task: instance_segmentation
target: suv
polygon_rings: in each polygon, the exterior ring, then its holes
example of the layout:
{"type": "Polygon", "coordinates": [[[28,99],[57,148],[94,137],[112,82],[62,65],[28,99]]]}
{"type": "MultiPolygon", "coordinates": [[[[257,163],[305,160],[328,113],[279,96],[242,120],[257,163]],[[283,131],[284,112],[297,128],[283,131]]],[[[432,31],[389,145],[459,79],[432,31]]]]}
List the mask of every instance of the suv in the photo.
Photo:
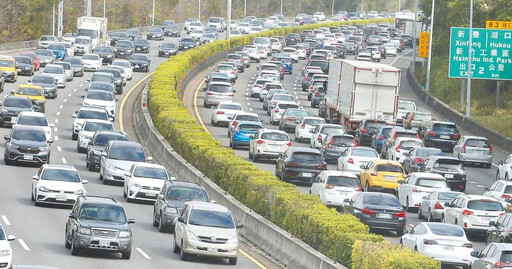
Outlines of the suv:
{"type": "Polygon", "coordinates": [[[427,172],[437,173],[443,175],[447,180],[448,185],[450,186],[451,190],[456,191],[464,192],[466,187],[466,172],[463,165],[463,162],[457,159],[452,157],[442,156],[438,156],[432,155],[425,160],[423,166],[422,171],[427,172]]]}
{"type": "Polygon", "coordinates": [[[430,121],[423,121],[420,125],[418,132],[426,147],[435,147],[449,151],[452,151],[455,145],[457,144],[460,137],[460,133],[455,124],[450,122],[430,121]]]}
{"type": "Polygon", "coordinates": [[[238,236],[237,229],[243,227],[242,223],[235,224],[234,218],[228,208],[219,204],[200,201],[192,201],[186,203],[175,225],[173,253],[180,253],[181,260],[187,260],[191,255],[210,256],[229,259],[229,265],[236,265],[238,253],[238,236]]]}
{"type": "Polygon", "coordinates": [[[33,106],[32,102],[28,97],[16,96],[6,96],[0,107],[1,108],[0,113],[0,127],[3,127],[5,123],[12,124],[15,122],[16,118],[20,112],[27,111],[33,111],[33,106]]]}
{"type": "Polygon", "coordinates": [[[5,135],[4,138],[6,141],[4,153],[4,162],[7,166],[14,162],[29,163],[33,164],[34,163],[41,165],[50,162],[51,143],[53,143],[52,139],[47,140],[44,130],[38,126],[32,126],[20,125],[14,127],[9,135],[5,135]]]}
{"type": "Polygon", "coordinates": [[[97,131],[92,137],[90,142],[87,147],[86,166],[90,171],[94,171],[100,163],[101,154],[104,150],[108,142],[112,140],[118,140],[127,141],[130,139],[126,133],[118,131],[97,131]]]}
{"type": "Polygon", "coordinates": [[[109,141],[106,146],[104,151],[101,153],[100,166],[100,174],[99,178],[105,185],[111,181],[124,182],[124,178],[134,163],[141,162],[151,161],[153,157],[147,157],[144,149],[140,143],[129,141],[122,141],[117,140],[113,141],[109,141]]]}
{"type": "Polygon", "coordinates": [[[327,163],[322,159],[321,152],[316,149],[301,147],[289,147],[284,154],[279,154],[276,164],[275,173],[283,182],[294,181],[298,181],[310,183],[310,180],[317,176],[322,171],[327,169],[327,163]]]}
{"type": "Polygon", "coordinates": [[[374,119],[365,119],[360,123],[358,128],[355,130],[355,134],[354,136],[357,143],[361,146],[370,146],[372,141],[373,135],[374,134],[379,131],[380,127],[386,125],[387,125],[386,121],[374,119]]]}
{"type": "Polygon", "coordinates": [[[501,268],[506,267],[510,264],[512,249],[512,245],[508,243],[489,243],[481,252],[475,251],[471,252],[471,256],[476,258],[472,261],[471,268],[478,269],[483,269],[488,268],[489,265],[494,265],[493,268],[501,268]]]}
{"type": "Polygon", "coordinates": [[[113,252],[121,252],[123,259],[130,259],[133,240],[131,230],[129,224],[135,223],[135,219],[127,219],[123,206],[116,200],[112,197],[94,196],[85,195],[87,196],[79,196],[66,223],[65,234],[65,247],[71,249],[72,256],[77,256],[82,249],[91,249],[108,251],[113,252]]]}
{"type": "Polygon", "coordinates": [[[484,137],[472,136],[462,136],[462,137],[454,148],[453,151],[453,155],[465,163],[470,163],[481,164],[487,168],[491,168],[492,164],[493,149],[488,139],[484,137]]]}
{"type": "Polygon", "coordinates": [[[207,191],[202,186],[195,182],[179,181],[171,177],[171,179],[166,181],[163,186],[161,192],[157,195],[153,211],[153,226],[158,228],[158,232],[165,232],[170,228],[174,233],[174,229],[176,222],[176,218],[180,216],[185,202],[194,200],[206,202],[210,201],[207,191]]]}
{"type": "Polygon", "coordinates": [[[433,119],[433,118],[430,112],[412,111],[406,114],[402,120],[402,124],[404,128],[409,129],[417,129],[421,125],[422,121],[429,121],[433,119]]]}

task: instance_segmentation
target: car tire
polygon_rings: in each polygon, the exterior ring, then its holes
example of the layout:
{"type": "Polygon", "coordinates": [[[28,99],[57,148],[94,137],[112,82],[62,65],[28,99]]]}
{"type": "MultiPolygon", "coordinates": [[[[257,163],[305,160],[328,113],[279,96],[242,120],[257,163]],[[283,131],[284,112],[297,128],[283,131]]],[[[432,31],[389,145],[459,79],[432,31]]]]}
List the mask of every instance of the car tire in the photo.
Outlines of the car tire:
{"type": "Polygon", "coordinates": [[[127,198],[127,194],[124,188],[123,189],[123,198],[127,198]]]}
{"type": "Polygon", "coordinates": [[[232,265],[236,265],[237,263],[237,258],[229,258],[228,261],[229,259],[229,264],[232,265]]]}
{"type": "Polygon", "coordinates": [[[127,252],[123,252],[122,255],[122,259],[127,260],[129,260],[131,257],[131,250],[127,252]]]}
{"type": "Polygon", "coordinates": [[[443,213],[441,217],[441,222],[444,223],[446,223],[445,216],[443,213]]]}
{"type": "Polygon", "coordinates": [[[251,151],[249,147],[248,155],[249,155],[248,157],[251,161],[253,158],[253,153],[252,155],[251,151]]]}
{"type": "Polygon", "coordinates": [[[408,197],[406,197],[406,201],[405,210],[406,212],[410,212],[410,208],[411,209],[409,205],[409,201],[408,197]]]}
{"type": "Polygon", "coordinates": [[[420,219],[420,220],[424,218],[421,212],[421,203],[420,206],[418,208],[418,219],[420,219]]]}
{"type": "Polygon", "coordinates": [[[71,243],[69,243],[69,241],[67,239],[67,235],[66,237],[67,233],[65,231],[65,248],[70,249],[71,247],[71,243]]]}
{"type": "Polygon", "coordinates": [[[78,138],[78,134],[73,133],[72,136],[72,140],[77,140],[78,138]]]}
{"type": "Polygon", "coordinates": [[[163,226],[162,216],[161,215],[163,214],[161,214],[159,219],[158,226],[158,231],[161,233],[163,233],[167,232],[167,227],[163,226]]]}
{"type": "Polygon", "coordinates": [[[75,247],[74,241],[75,240],[71,239],[71,245],[70,247],[71,255],[76,256],[78,256],[80,251],[76,246],[75,247]]]}
{"type": "Polygon", "coordinates": [[[180,247],[180,260],[185,261],[189,260],[188,259],[188,254],[183,251],[183,248],[180,247]]]}
{"type": "Polygon", "coordinates": [[[505,181],[509,181],[509,177],[507,172],[505,175],[505,181]]]}
{"type": "Polygon", "coordinates": [[[404,232],[402,229],[398,229],[397,231],[396,229],[397,236],[399,237],[403,236],[404,232]]]}
{"type": "Polygon", "coordinates": [[[433,217],[432,212],[429,210],[431,209],[429,209],[427,217],[427,222],[435,222],[434,218],[433,217]]]}
{"type": "Polygon", "coordinates": [[[490,169],[492,165],[492,163],[488,163],[490,164],[486,164],[485,167],[486,169],[490,169]]]}
{"type": "Polygon", "coordinates": [[[364,189],[365,192],[370,192],[371,190],[371,189],[369,185],[368,181],[366,181],[364,189]]]}
{"type": "Polygon", "coordinates": [[[87,162],[87,167],[89,171],[94,171],[95,170],[95,166],[93,165],[89,162],[87,162]]]}
{"type": "Polygon", "coordinates": [[[31,201],[33,201],[34,203],[35,199],[34,193],[32,190],[31,195],[31,201]]]}
{"type": "Polygon", "coordinates": [[[175,236],[174,238],[174,242],[173,253],[178,254],[179,254],[181,250],[180,251],[180,247],[176,244],[175,240],[175,236]]]}

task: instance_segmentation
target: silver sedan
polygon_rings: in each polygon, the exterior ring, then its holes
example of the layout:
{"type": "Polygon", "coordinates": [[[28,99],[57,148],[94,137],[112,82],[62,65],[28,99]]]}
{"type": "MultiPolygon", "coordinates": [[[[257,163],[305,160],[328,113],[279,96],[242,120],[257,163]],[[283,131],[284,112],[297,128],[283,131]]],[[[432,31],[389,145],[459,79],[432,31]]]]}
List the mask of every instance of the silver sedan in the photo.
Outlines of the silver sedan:
{"type": "Polygon", "coordinates": [[[428,222],[438,221],[441,220],[442,215],[444,211],[444,206],[446,202],[450,202],[458,196],[463,193],[451,191],[437,190],[439,191],[434,191],[427,196],[422,198],[423,199],[419,206],[418,211],[418,215],[419,219],[426,218],[428,222]]]}

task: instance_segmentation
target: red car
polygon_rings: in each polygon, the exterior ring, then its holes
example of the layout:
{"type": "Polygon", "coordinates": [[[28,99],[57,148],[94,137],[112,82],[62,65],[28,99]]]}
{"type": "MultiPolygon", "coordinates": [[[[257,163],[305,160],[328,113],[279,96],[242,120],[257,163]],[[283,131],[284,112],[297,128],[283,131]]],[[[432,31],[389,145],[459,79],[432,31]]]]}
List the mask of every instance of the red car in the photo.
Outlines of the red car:
{"type": "Polygon", "coordinates": [[[34,71],[38,71],[40,68],[40,59],[36,53],[32,52],[24,52],[26,53],[21,53],[18,55],[22,56],[26,56],[32,58],[34,65],[34,71]]]}

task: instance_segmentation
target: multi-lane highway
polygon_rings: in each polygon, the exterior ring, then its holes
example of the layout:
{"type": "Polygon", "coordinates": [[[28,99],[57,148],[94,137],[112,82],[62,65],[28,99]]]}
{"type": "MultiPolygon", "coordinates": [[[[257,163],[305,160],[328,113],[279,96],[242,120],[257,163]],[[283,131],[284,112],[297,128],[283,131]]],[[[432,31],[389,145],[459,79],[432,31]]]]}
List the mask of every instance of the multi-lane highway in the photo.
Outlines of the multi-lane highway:
{"type": "MultiPolygon", "coordinates": [[[[7,166],[0,162],[0,221],[9,235],[15,235],[18,239],[11,243],[13,250],[13,264],[34,264],[55,266],[63,269],[70,268],[205,268],[232,268],[225,259],[211,259],[203,258],[190,262],[180,261],[179,256],[172,253],[172,235],[160,233],[152,225],[152,203],[126,203],[120,186],[104,185],[99,180],[99,172],[89,172],[85,165],[85,155],[76,152],[76,141],[71,141],[72,114],[81,107],[87,81],[93,73],[88,71],[82,79],[75,77],[72,82],[68,82],[66,88],[59,90],[58,98],[47,100],[46,113],[51,123],[55,124],[52,135],[55,142],[52,144],[51,163],[73,165],[78,169],[82,178],[89,181],[85,187],[89,194],[112,196],[123,204],[128,217],[135,219],[136,223],[131,225],[134,238],[131,260],[122,260],[120,254],[96,252],[81,252],[80,256],[71,256],[70,251],[64,247],[64,230],[70,209],[56,206],[35,206],[30,198],[32,177],[39,167],[7,166]]],[[[244,254],[240,254],[236,268],[265,268],[255,262],[253,256],[261,257],[255,253],[250,257],[251,250],[244,246],[244,254]]],[[[151,71],[168,59],[157,57],[158,45],[162,42],[150,41],[151,71]]],[[[129,89],[148,74],[135,72],[132,80],[127,83],[124,90],[125,94],[116,96],[118,100],[117,110],[129,89]]],[[[7,83],[1,96],[1,100],[20,84],[27,83],[30,77],[19,76],[17,83],[7,83]]],[[[0,128],[0,136],[9,135],[11,127],[0,128]]],[[[177,43],[179,39],[166,37],[165,40],[177,43]]],[[[135,132],[129,132],[130,139],[136,139],[135,132]]],[[[115,125],[120,126],[117,119],[115,125]]],[[[262,261],[264,265],[269,261],[262,261]]],[[[0,147],[5,147],[4,142],[0,147]]]]}
{"type": "MultiPolygon", "coordinates": [[[[252,84],[257,76],[257,63],[252,63],[251,68],[246,68],[244,73],[240,73],[238,79],[234,85],[236,92],[234,101],[242,104],[244,110],[256,113],[263,119],[264,128],[278,129],[278,126],[270,125],[270,118],[262,108],[262,104],[257,98],[250,98],[250,89],[252,84]]],[[[185,100],[185,104],[193,111],[201,124],[221,142],[223,146],[229,147],[229,140],[226,127],[215,127],[210,124],[210,120],[212,110],[202,107],[204,94],[201,90],[205,84],[202,84],[194,89],[188,89],[185,100]]],[[[402,77],[400,93],[400,98],[410,99],[414,99],[417,105],[419,110],[429,110],[425,103],[418,99],[412,90],[406,76],[407,69],[412,59],[412,51],[408,49],[396,57],[390,57],[382,60],[382,63],[390,64],[398,68],[402,69],[402,77]]],[[[483,194],[486,187],[490,187],[495,180],[496,170],[496,164],[489,169],[474,167],[466,167],[468,183],[466,193],[471,194],[483,194]]],[[[304,108],[308,110],[314,115],[318,115],[318,109],[311,108],[310,103],[307,99],[307,93],[302,91],[300,73],[305,66],[307,60],[302,60],[293,65],[293,73],[290,75],[286,75],[282,83],[287,90],[292,93],[304,108]]],[[[274,173],[275,169],[275,162],[271,161],[254,163],[262,169],[274,173]]],[[[381,231],[375,231],[385,236],[386,240],[396,243],[401,239],[391,232],[381,231]]],[[[485,238],[473,237],[469,237],[474,243],[475,249],[480,250],[485,246],[485,238]]],[[[495,149],[493,160],[494,165],[508,155],[499,149],[495,149]]],[[[410,227],[419,221],[417,214],[409,212],[407,215],[407,222],[410,227]]],[[[248,157],[248,153],[247,149],[236,149],[236,154],[250,161],[248,157]]],[[[309,186],[303,185],[298,185],[299,190],[304,193],[309,193],[309,186]]],[[[309,142],[300,143],[298,142],[293,142],[293,146],[298,146],[309,147],[309,142]]],[[[433,115],[438,119],[444,118],[435,111],[432,111],[433,115]]],[[[336,170],[336,165],[329,165],[327,169],[336,170]]],[[[466,130],[461,130],[463,134],[471,134],[466,130]]],[[[295,134],[289,133],[292,142],[295,134]]],[[[198,76],[198,78],[203,78],[206,72],[198,76]]],[[[354,56],[348,56],[347,59],[354,59],[354,56]]]]}

